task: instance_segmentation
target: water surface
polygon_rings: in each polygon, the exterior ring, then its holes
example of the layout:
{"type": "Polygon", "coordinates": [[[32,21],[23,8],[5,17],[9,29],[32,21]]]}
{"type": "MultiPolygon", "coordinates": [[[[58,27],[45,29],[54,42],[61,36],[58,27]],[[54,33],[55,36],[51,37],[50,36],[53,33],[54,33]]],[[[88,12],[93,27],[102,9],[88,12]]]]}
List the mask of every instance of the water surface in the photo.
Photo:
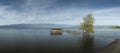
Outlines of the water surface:
{"type": "MultiPolygon", "coordinates": [[[[93,53],[97,52],[102,48],[113,41],[118,38],[120,38],[119,31],[120,33],[120,30],[118,29],[95,29],[95,33],[91,36],[84,36],[81,34],[82,35],[77,35],[71,34],[64,32],[62,32],[62,35],[50,35],[50,29],[0,29],[0,52],[7,53],[93,53]]],[[[73,30],[77,30],[75,29],[70,29],[73,30]]]]}

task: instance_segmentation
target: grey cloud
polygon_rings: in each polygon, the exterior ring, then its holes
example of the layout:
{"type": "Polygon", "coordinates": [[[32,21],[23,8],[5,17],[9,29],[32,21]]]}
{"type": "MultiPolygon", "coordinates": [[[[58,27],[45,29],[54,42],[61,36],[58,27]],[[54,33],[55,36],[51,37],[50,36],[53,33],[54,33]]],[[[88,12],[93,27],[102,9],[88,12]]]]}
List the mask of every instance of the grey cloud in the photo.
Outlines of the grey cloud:
{"type": "MultiPolygon", "coordinates": [[[[95,6],[96,2],[97,3],[95,0],[91,0],[91,1],[95,1],[95,3],[90,2],[90,0],[4,0],[0,0],[0,24],[12,24],[27,23],[59,23],[61,24],[65,22],[66,24],[69,23],[73,24],[78,23],[81,21],[81,18],[90,12],[94,11],[95,9],[96,11],[99,9],[87,8],[85,7],[91,7],[95,6]],[[92,6],[89,5],[89,4],[94,5],[92,6]]],[[[105,12],[101,11],[103,12],[99,11],[102,13],[97,12],[99,13],[96,13],[99,15],[97,16],[95,17],[100,17],[102,16],[98,16],[100,15],[105,12]]],[[[115,11],[116,14],[115,15],[120,13],[118,12],[116,13],[115,11]]],[[[97,6],[99,7],[99,5],[96,5],[97,6]]],[[[102,3],[101,0],[100,3],[102,3]]],[[[104,3],[106,3],[105,1],[104,3]]]]}
{"type": "Polygon", "coordinates": [[[0,0],[0,6],[6,6],[7,7],[6,10],[15,10],[20,11],[24,10],[27,0],[0,0]]]}

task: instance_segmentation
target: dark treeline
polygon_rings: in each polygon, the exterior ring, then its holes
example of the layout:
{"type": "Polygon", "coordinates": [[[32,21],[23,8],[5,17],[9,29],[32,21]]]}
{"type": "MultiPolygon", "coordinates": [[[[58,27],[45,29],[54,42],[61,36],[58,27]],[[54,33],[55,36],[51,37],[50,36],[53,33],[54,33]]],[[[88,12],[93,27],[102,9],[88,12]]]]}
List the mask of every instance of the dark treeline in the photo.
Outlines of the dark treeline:
{"type": "Polygon", "coordinates": [[[111,26],[111,28],[119,28],[120,30],[120,26],[111,26]]]}

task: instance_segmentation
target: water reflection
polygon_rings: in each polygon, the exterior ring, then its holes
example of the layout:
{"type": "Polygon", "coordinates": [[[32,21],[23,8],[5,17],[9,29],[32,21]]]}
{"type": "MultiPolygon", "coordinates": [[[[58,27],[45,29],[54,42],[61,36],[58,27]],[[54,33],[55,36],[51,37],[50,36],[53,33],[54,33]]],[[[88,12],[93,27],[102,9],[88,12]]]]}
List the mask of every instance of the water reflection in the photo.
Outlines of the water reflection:
{"type": "Polygon", "coordinates": [[[54,36],[58,35],[62,35],[62,33],[50,33],[50,35],[56,35],[54,36]]]}
{"type": "Polygon", "coordinates": [[[93,45],[94,36],[90,35],[83,35],[82,40],[81,38],[82,46],[82,53],[94,53],[93,51],[94,47],[93,49],[94,43],[93,45]]]}
{"type": "Polygon", "coordinates": [[[72,35],[77,35],[76,38],[77,36],[79,46],[77,47],[81,50],[77,52],[88,53],[94,53],[94,36],[86,33],[80,34],[80,32],[78,31],[66,30],[66,32],[72,35]]]}
{"type": "MultiPolygon", "coordinates": [[[[109,29],[109,30],[102,29],[100,30],[96,30],[95,35],[94,33],[94,37],[91,35],[82,35],[80,32],[80,35],[73,35],[72,33],[76,33],[77,32],[72,32],[68,31],[66,32],[70,32],[70,33],[66,33],[65,29],[63,33],[63,29],[62,32],[62,34],[58,33],[55,33],[50,35],[51,29],[42,29],[38,30],[28,29],[23,30],[22,28],[22,30],[14,29],[1,29],[0,32],[0,45],[1,43],[0,48],[0,53],[94,53],[98,51],[98,50],[102,48],[113,41],[115,39],[112,37],[120,37],[120,36],[116,35],[117,36],[111,36],[109,35],[114,35],[113,30],[109,29]],[[61,36],[58,35],[63,35],[61,36]],[[93,48],[94,45],[94,49],[93,48]],[[94,52],[92,51],[94,50],[94,52]],[[54,36],[51,36],[52,35],[54,36]],[[1,52],[2,51],[4,52],[1,52]]],[[[56,32],[56,30],[53,31],[56,32]]],[[[76,30],[71,30],[74,31],[76,30]]],[[[118,32],[120,31],[119,29],[118,32]]],[[[116,33],[119,34],[120,34],[120,33],[116,33]]],[[[61,31],[60,29],[59,31],[61,31]]]]}

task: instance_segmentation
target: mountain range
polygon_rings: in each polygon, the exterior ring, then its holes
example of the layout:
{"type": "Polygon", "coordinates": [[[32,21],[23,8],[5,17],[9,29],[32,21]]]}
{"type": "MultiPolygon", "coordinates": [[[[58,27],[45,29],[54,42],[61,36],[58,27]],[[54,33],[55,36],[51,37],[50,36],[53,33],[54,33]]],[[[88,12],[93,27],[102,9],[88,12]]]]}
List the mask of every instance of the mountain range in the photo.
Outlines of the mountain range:
{"type": "MultiPolygon", "coordinates": [[[[12,25],[4,25],[0,26],[0,28],[5,28],[8,29],[8,28],[12,29],[10,28],[15,29],[40,29],[43,28],[41,29],[46,28],[64,28],[68,29],[66,28],[70,29],[74,28],[78,28],[78,25],[69,25],[55,24],[14,24],[12,25]]],[[[95,25],[94,28],[97,29],[105,28],[109,28],[109,26],[107,26],[95,25]]]]}
{"type": "Polygon", "coordinates": [[[78,26],[76,25],[66,25],[54,24],[14,24],[12,25],[6,25],[0,26],[0,28],[7,28],[20,29],[32,29],[45,28],[76,28],[78,26]]]}

